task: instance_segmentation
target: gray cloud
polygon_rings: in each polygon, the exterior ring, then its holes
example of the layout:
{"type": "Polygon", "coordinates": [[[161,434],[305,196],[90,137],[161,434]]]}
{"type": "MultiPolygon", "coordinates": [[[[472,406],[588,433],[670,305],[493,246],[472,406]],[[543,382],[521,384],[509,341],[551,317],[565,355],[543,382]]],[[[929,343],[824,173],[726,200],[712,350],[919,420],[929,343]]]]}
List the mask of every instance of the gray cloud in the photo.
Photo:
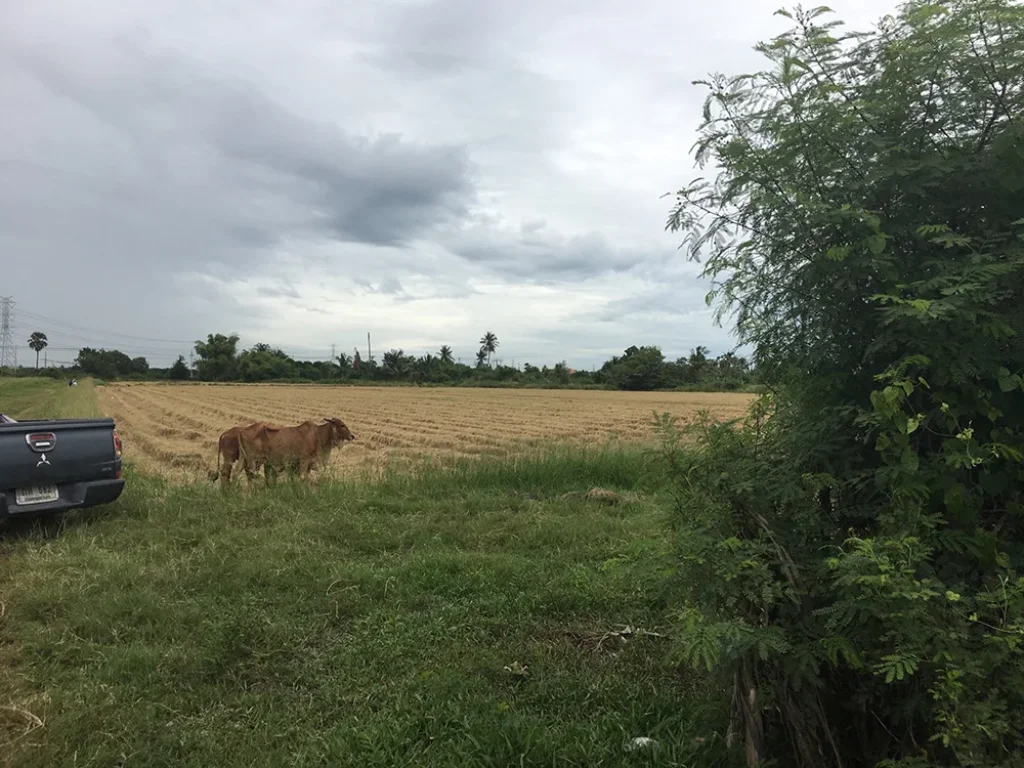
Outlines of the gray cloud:
{"type": "Polygon", "coordinates": [[[257,294],[264,297],[271,298],[286,298],[301,299],[301,294],[292,285],[280,285],[278,286],[261,286],[257,288],[257,294]]]}
{"type": "Polygon", "coordinates": [[[612,323],[656,317],[664,318],[669,317],[681,318],[690,316],[696,311],[701,312],[705,309],[703,300],[708,286],[696,280],[692,280],[668,286],[656,286],[628,296],[608,301],[591,315],[595,321],[612,323]]]}
{"type": "Polygon", "coordinates": [[[97,62],[92,56],[59,61],[36,50],[13,49],[8,58],[22,76],[38,80],[56,97],[80,107],[97,125],[114,131],[123,148],[118,183],[125,193],[141,193],[143,201],[171,208],[160,213],[198,215],[197,205],[209,212],[208,224],[225,243],[245,249],[272,246],[288,235],[319,236],[335,240],[401,246],[448,219],[464,216],[475,192],[466,148],[453,145],[418,145],[393,134],[369,138],[349,135],[332,125],[297,117],[244,81],[198,72],[184,60],[117,40],[97,62]]]}
{"type": "MultiPolygon", "coordinates": [[[[620,0],[529,0],[511,5],[473,0],[291,2],[267,0],[247,5],[242,23],[232,4],[153,1],[125,10],[116,0],[94,0],[83,9],[58,0],[6,4],[0,18],[0,151],[0,233],[4,286],[23,309],[62,321],[53,328],[65,345],[124,346],[162,363],[187,350],[179,340],[232,331],[290,349],[300,340],[314,349],[362,345],[369,330],[382,344],[431,349],[448,342],[470,357],[483,328],[500,333],[504,358],[587,359],[641,340],[681,350],[725,336],[708,322],[701,281],[680,265],[674,237],[662,231],[668,204],[657,196],[686,182],[702,93],[687,84],[710,70],[747,71],[758,64],[749,47],[778,28],[759,0],[728,0],[703,7],[638,0],[625,9],[620,0]]],[[[890,0],[841,1],[866,19],[892,7],[890,0]]],[[[15,330],[37,330],[27,315],[15,330]]]]}
{"type": "Polygon", "coordinates": [[[664,247],[648,250],[637,246],[615,247],[598,231],[568,236],[550,228],[542,218],[525,221],[516,231],[501,227],[496,221],[481,217],[474,224],[447,235],[444,241],[451,252],[470,262],[518,280],[538,283],[583,279],[608,273],[625,272],[642,267],[663,264],[673,253],[664,247]]]}

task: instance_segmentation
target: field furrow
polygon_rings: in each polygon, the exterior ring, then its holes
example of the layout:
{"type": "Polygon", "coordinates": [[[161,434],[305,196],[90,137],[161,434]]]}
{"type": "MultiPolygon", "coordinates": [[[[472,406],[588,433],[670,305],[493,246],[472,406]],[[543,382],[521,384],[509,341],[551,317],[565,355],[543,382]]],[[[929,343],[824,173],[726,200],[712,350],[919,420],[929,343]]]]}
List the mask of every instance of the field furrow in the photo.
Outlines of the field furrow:
{"type": "Polygon", "coordinates": [[[424,465],[460,456],[505,455],[537,449],[549,443],[602,444],[609,441],[650,442],[653,437],[651,423],[656,414],[667,412],[686,422],[703,409],[723,419],[742,416],[753,396],[735,393],[640,393],[589,391],[446,388],[342,387],[278,385],[217,385],[132,383],[107,385],[98,389],[102,410],[116,419],[125,441],[125,456],[142,469],[174,479],[200,478],[215,467],[217,438],[228,427],[262,421],[284,425],[336,415],[346,422],[358,439],[333,452],[331,473],[377,472],[389,466],[424,465]]]}

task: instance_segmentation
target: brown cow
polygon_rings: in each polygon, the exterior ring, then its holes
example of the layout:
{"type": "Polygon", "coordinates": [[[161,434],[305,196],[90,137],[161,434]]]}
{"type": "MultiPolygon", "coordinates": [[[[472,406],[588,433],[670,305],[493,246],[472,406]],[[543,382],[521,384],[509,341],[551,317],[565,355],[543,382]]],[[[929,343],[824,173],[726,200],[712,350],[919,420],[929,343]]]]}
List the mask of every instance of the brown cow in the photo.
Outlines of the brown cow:
{"type": "Polygon", "coordinates": [[[239,434],[239,450],[243,465],[254,466],[264,465],[265,481],[270,482],[272,472],[275,473],[281,468],[297,471],[301,475],[306,475],[319,464],[325,464],[329,461],[331,450],[343,442],[356,439],[342,420],[332,417],[319,424],[309,420],[297,426],[276,428],[264,426],[250,432],[245,430],[239,434]]]}
{"type": "MultiPolygon", "coordinates": [[[[240,426],[232,427],[221,434],[218,443],[217,469],[210,476],[211,481],[216,482],[219,478],[223,484],[230,482],[234,464],[240,459],[240,436],[244,434],[254,436],[262,429],[275,430],[279,427],[270,426],[263,422],[256,422],[244,427],[240,426]],[[224,461],[223,471],[221,467],[221,459],[223,455],[224,461]]],[[[259,464],[243,461],[242,467],[250,481],[254,479],[255,475],[259,468],[259,464]]]]}

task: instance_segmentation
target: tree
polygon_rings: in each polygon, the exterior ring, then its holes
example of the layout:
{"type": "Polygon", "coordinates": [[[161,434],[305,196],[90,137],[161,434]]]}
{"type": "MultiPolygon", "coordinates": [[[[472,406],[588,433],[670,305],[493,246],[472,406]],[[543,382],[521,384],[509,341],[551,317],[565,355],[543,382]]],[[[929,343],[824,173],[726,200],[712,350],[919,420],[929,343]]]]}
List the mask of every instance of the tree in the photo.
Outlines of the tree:
{"type": "Polygon", "coordinates": [[[480,340],[481,348],[486,354],[486,360],[489,367],[491,360],[491,355],[497,350],[499,343],[497,336],[488,330],[480,340]]]}
{"type": "Polygon", "coordinates": [[[486,362],[488,353],[484,347],[481,347],[478,351],[476,355],[476,368],[479,369],[483,368],[486,362]]]}
{"type": "Polygon", "coordinates": [[[87,347],[81,349],[76,357],[75,366],[83,372],[101,379],[114,379],[131,375],[133,371],[133,360],[118,350],[93,349],[87,347]]]}
{"type": "Polygon", "coordinates": [[[789,766],[1011,766],[1024,754],[1024,527],[1021,523],[1024,392],[1024,244],[1024,7],[1010,0],[913,1],[868,34],[844,35],[823,8],[789,14],[795,28],[760,46],[768,69],[750,75],[710,78],[697,158],[719,170],[681,190],[667,224],[685,235],[691,258],[702,260],[720,313],[733,313],[741,341],[753,345],[759,375],[773,391],[751,415],[747,431],[704,422],[695,428],[702,448],[675,465],[679,503],[678,579],[686,600],[676,636],[680,657],[719,672],[734,694],[732,715],[751,764],[764,757],[789,766]]]}
{"type": "Polygon", "coordinates": [[[454,362],[453,353],[451,347],[447,345],[443,345],[440,349],[439,354],[439,359],[442,364],[449,365],[454,362]]]}
{"type": "Polygon", "coordinates": [[[191,374],[183,355],[179,355],[177,359],[168,372],[168,378],[179,381],[189,379],[191,374]]]}
{"type": "Polygon", "coordinates": [[[139,356],[131,359],[131,373],[140,376],[144,376],[149,372],[150,366],[148,361],[144,356],[139,356]]]}
{"type": "Polygon", "coordinates": [[[48,346],[48,340],[45,333],[39,331],[35,331],[29,336],[28,343],[29,347],[36,353],[36,368],[38,371],[39,365],[39,353],[48,346]]]}
{"type": "Polygon", "coordinates": [[[616,388],[637,391],[648,391],[657,389],[663,385],[665,371],[663,354],[658,347],[650,346],[638,347],[634,345],[628,348],[621,357],[614,357],[602,367],[602,371],[616,388]]]}
{"type": "Polygon", "coordinates": [[[400,379],[405,377],[410,370],[412,361],[406,356],[403,350],[399,349],[392,349],[384,353],[382,360],[382,367],[385,375],[391,378],[400,379]]]}
{"type": "Polygon", "coordinates": [[[200,379],[208,381],[230,381],[237,376],[236,366],[237,346],[239,339],[237,333],[226,336],[222,334],[209,334],[206,342],[200,341],[195,341],[195,351],[199,359],[196,362],[196,369],[200,379]]]}
{"type": "Polygon", "coordinates": [[[553,372],[558,383],[565,385],[569,383],[570,377],[569,368],[564,360],[555,364],[553,368],[553,372]]]}
{"type": "Polygon", "coordinates": [[[345,376],[352,367],[352,358],[345,353],[340,353],[337,358],[337,365],[342,376],[345,376]]]}
{"type": "Polygon", "coordinates": [[[699,381],[705,374],[709,364],[708,354],[709,350],[703,346],[699,345],[690,352],[687,360],[688,366],[695,381],[699,381]]]}
{"type": "MultiPolygon", "coordinates": [[[[256,382],[294,378],[297,374],[297,363],[281,350],[264,343],[258,343],[238,356],[233,365],[234,376],[243,381],[250,382],[256,382]]],[[[307,378],[316,379],[320,378],[319,373],[310,361],[311,369],[304,371],[307,378]]]]}

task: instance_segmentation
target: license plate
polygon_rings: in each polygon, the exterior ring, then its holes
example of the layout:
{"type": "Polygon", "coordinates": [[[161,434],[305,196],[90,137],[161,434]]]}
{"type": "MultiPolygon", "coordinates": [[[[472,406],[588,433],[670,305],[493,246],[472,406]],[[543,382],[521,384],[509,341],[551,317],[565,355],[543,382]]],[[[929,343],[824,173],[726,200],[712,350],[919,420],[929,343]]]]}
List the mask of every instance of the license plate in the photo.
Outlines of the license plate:
{"type": "Polygon", "coordinates": [[[58,490],[55,485],[46,485],[42,486],[17,489],[15,493],[16,504],[21,505],[29,505],[50,502],[58,500],[59,496],[58,490]]]}

